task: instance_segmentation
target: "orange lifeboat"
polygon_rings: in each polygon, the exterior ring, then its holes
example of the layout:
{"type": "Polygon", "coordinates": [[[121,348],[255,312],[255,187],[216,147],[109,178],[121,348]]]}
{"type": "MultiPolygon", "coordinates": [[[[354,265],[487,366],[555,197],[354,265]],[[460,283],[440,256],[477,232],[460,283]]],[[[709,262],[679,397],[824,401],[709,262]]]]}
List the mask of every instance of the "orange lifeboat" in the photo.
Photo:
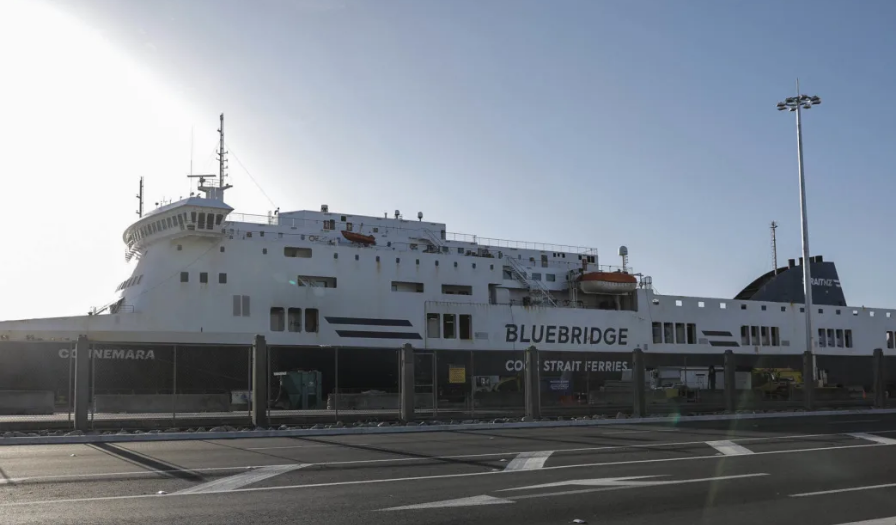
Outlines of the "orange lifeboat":
{"type": "Polygon", "coordinates": [[[348,240],[355,243],[366,245],[375,245],[376,241],[375,237],[371,235],[365,235],[358,233],[344,230],[340,233],[348,240]]]}
{"type": "Polygon", "coordinates": [[[598,271],[585,273],[579,278],[579,287],[582,292],[588,294],[625,294],[634,291],[638,286],[636,277],[627,273],[619,271],[615,272],[608,272],[598,271]]]}

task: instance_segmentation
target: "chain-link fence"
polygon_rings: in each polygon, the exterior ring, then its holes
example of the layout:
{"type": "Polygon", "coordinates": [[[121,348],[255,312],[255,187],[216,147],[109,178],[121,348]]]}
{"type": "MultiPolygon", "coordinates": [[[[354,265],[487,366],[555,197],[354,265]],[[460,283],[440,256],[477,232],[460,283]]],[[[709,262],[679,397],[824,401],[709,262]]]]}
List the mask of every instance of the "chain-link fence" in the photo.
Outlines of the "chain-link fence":
{"type": "MultiPolygon", "coordinates": [[[[246,427],[253,425],[253,348],[247,345],[225,346],[87,342],[86,368],[87,430],[246,427]]],[[[728,361],[722,352],[692,355],[644,353],[644,415],[693,414],[728,411],[727,389],[733,387],[735,411],[777,411],[803,408],[806,403],[806,370],[817,371],[812,390],[814,409],[868,407],[875,403],[875,389],[881,389],[886,400],[896,385],[896,356],[885,356],[883,381],[874,380],[878,362],[871,356],[736,354],[728,361]]],[[[392,421],[400,418],[402,399],[402,350],[323,346],[307,347],[267,346],[262,377],[267,377],[266,414],[269,427],[322,424],[392,421]]],[[[413,349],[413,395],[414,419],[434,421],[485,420],[523,417],[526,413],[526,352],[413,349]]],[[[79,357],[75,342],[0,341],[0,432],[28,430],[68,431],[75,427],[79,357]]],[[[637,387],[632,353],[538,351],[535,368],[541,417],[618,416],[632,414],[637,387]]]]}

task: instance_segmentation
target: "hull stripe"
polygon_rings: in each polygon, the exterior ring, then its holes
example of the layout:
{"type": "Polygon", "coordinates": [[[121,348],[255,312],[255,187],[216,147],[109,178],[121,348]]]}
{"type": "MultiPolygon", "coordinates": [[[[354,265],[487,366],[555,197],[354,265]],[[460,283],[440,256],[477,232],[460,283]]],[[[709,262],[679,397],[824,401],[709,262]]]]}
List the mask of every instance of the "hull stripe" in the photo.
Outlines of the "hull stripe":
{"type": "Polygon", "coordinates": [[[332,317],[325,317],[328,323],[336,325],[353,325],[376,326],[397,326],[408,327],[412,326],[410,321],[403,319],[391,319],[369,318],[332,317]]]}
{"type": "Polygon", "coordinates": [[[714,347],[738,347],[741,345],[740,344],[734,341],[710,341],[710,345],[714,347]]]}
{"type": "Polygon", "coordinates": [[[410,339],[417,340],[421,340],[422,338],[419,333],[411,332],[389,332],[367,331],[343,330],[336,330],[336,332],[340,337],[353,338],[386,339],[402,339],[406,340],[410,339]]]}

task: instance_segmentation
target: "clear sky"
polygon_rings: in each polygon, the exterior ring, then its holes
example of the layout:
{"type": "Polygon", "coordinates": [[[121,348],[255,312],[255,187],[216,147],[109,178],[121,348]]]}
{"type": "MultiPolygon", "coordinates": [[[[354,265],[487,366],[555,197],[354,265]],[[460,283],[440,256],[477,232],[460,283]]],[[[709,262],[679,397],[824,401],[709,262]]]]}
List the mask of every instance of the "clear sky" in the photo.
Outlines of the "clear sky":
{"type": "Polygon", "coordinates": [[[224,111],[232,160],[230,204],[245,213],[319,208],[376,215],[395,210],[448,224],[448,230],[499,238],[597,247],[603,264],[617,264],[616,247],[626,244],[635,270],[651,275],[660,293],[730,297],[772,266],[769,221],[778,221],[779,262],[801,255],[794,114],[776,112],[775,103],[793,94],[798,76],[806,94],[822,96],[824,103],[804,116],[804,142],[812,253],[836,261],[849,304],[896,308],[896,280],[888,278],[896,252],[891,217],[896,195],[893,91],[896,81],[896,3],[892,1],[632,0],[330,0],[3,0],[0,4],[0,220],[4,226],[0,247],[0,319],[79,314],[109,301],[117,284],[129,274],[120,233],[135,219],[137,182],[144,176],[148,203],[188,195],[192,127],[195,172],[212,172],[217,115],[224,111]]]}

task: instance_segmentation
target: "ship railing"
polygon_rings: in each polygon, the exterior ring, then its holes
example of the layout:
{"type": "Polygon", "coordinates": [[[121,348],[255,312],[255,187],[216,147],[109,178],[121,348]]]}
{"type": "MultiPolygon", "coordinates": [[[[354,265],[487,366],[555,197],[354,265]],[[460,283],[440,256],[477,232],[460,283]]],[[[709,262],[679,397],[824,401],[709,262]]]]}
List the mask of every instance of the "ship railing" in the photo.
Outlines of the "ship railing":
{"type": "Polygon", "coordinates": [[[280,224],[279,215],[262,215],[238,213],[231,213],[227,215],[226,222],[239,222],[253,224],[278,225],[280,224]]]}
{"type": "Polygon", "coordinates": [[[446,240],[450,241],[467,243],[482,246],[511,249],[518,249],[533,250],[549,252],[558,252],[588,255],[597,255],[597,249],[588,247],[523,241],[518,241],[483,237],[470,234],[448,232],[446,235],[446,240]]]}

